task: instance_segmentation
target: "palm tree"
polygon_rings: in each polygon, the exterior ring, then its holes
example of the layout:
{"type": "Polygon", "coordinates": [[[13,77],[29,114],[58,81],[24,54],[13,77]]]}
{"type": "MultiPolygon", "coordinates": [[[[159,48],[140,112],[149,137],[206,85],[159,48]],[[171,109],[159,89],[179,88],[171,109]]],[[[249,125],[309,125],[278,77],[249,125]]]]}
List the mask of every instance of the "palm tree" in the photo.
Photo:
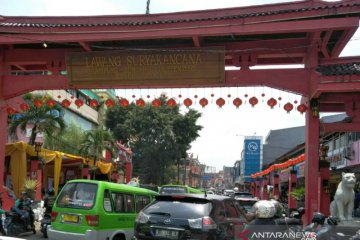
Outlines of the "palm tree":
{"type": "Polygon", "coordinates": [[[99,160],[102,158],[104,150],[108,150],[113,157],[114,140],[111,134],[107,131],[100,128],[97,129],[88,131],[85,132],[84,138],[80,146],[80,151],[83,155],[93,157],[95,161],[99,160]]]}
{"type": "Polygon", "coordinates": [[[30,137],[28,142],[30,145],[34,145],[36,138],[39,133],[45,133],[50,136],[51,136],[55,133],[61,132],[65,129],[66,125],[63,118],[60,113],[61,113],[61,107],[57,104],[52,105],[54,106],[49,106],[46,101],[47,101],[51,98],[46,96],[37,94],[27,94],[22,97],[29,107],[29,108],[25,113],[21,114],[17,114],[11,121],[9,125],[9,132],[16,135],[16,131],[19,126],[22,131],[26,131],[27,124],[32,124],[32,129],[30,137]],[[38,106],[34,105],[35,100],[42,102],[42,106],[38,106]]]}

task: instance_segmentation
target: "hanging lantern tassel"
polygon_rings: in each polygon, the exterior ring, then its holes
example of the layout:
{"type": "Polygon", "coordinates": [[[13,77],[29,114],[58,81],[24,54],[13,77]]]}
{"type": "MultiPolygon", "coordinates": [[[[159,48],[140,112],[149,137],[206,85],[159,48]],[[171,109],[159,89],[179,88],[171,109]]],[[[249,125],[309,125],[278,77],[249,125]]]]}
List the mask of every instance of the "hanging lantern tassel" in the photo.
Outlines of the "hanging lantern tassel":
{"type": "Polygon", "coordinates": [[[258,99],[255,97],[253,97],[249,99],[249,102],[251,105],[253,107],[258,104],[258,99]]]}
{"type": "Polygon", "coordinates": [[[294,107],[293,104],[292,104],[289,102],[284,105],[284,110],[288,112],[286,113],[290,113],[290,111],[292,111],[294,107]]]}
{"type": "Polygon", "coordinates": [[[216,104],[220,107],[218,108],[223,108],[221,107],[225,104],[225,100],[223,98],[219,98],[216,100],[216,104]]]}
{"type": "Polygon", "coordinates": [[[206,98],[202,98],[201,100],[200,98],[199,104],[203,107],[201,108],[206,108],[204,107],[208,105],[208,100],[206,98]]]}

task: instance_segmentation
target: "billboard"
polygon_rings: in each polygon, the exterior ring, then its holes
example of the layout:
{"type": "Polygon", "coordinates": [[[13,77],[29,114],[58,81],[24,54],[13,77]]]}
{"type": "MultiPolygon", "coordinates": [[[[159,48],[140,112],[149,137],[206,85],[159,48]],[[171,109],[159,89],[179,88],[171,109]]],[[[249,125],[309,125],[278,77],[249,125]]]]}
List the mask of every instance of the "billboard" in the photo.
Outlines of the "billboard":
{"type": "Polygon", "coordinates": [[[245,139],[244,142],[244,168],[245,181],[250,183],[251,179],[251,178],[246,176],[252,176],[250,175],[260,171],[261,169],[261,140],[259,139],[245,139]]]}

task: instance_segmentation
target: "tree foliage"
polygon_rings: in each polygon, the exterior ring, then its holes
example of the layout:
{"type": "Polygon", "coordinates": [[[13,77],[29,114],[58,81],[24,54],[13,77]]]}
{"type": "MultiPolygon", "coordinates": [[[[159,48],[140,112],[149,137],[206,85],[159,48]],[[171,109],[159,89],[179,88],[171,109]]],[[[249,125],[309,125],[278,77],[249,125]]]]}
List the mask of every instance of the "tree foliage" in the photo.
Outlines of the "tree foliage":
{"type": "Polygon", "coordinates": [[[29,108],[25,113],[19,114],[14,115],[9,125],[9,130],[10,134],[15,134],[18,127],[25,132],[28,124],[32,124],[32,130],[28,143],[32,146],[35,142],[36,138],[39,133],[44,133],[48,135],[58,134],[60,132],[66,127],[63,117],[61,115],[61,108],[57,103],[55,106],[51,107],[46,104],[46,100],[51,97],[43,95],[35,94],[27,94],[23,96],[24,101],[28,104],[29,108]],[[43,102],[43,106],[39,107],[34,105],[34,100],[39,100],[43,102]]]}
{"type": "Polygon", "coordinates": [[[116,139],[128,144],[131,148],[133,152],[133,175],[139,176],[143,183],[161,184],[169,181],[169,172],[173,165],[180,159],[186,157],[186,151],[190,149],[191,143],[199,136],[198,132],[203,128],[195,123],[201,115],[199,112],[190,109],[187,113],[181,114],[178,106],[170,107],[166,105],[167,98],[163,95],[160,99],[162,103],[160,107],[156,108],[147,103],[144,107],[137,107],[132,103],[127,107],[117,106],[107,111],[106,120],[106,127],[110,129],[116,139]]]}

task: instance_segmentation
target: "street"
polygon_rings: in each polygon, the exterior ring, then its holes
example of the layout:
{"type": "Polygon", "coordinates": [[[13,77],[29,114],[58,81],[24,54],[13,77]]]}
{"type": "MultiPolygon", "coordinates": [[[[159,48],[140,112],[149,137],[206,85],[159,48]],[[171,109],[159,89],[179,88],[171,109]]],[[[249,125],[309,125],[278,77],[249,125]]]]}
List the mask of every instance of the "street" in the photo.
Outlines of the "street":
{"type": "Polygon", "coordinates": [[[36,228],[36,232],[37,230],[36,234],[30,233],[32,232],[22,234],[18,236],[17,237],[17,238],[31,240],[36,240],[41,239],[45,240],[46,238],[45,239],[40,231],[39,226],[40,228],[40,224],[39,222],[35,222],[36,228]]]}

